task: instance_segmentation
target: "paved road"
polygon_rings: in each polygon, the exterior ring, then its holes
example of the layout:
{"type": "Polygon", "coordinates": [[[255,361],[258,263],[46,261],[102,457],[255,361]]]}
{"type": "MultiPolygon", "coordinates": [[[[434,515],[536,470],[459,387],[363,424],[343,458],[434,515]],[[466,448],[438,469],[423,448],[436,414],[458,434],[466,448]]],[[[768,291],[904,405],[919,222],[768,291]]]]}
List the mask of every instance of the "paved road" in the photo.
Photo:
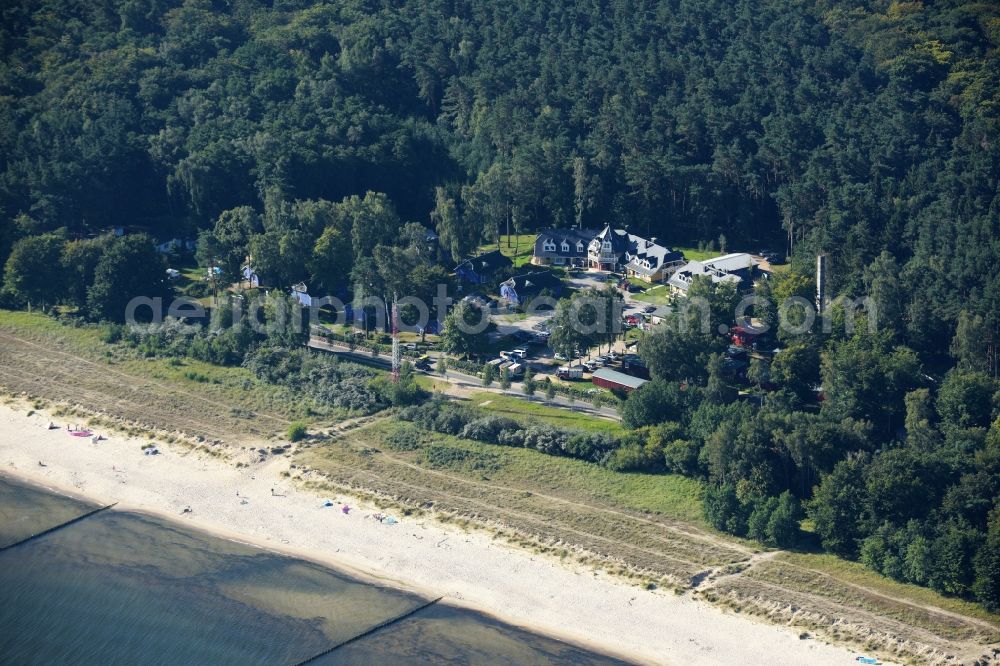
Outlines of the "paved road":
{"type": "MultiPolygon", "coordinates": [[[[424,373],[438,378],[468,392],[489,392],[509,395],[534,402],[551,405],[581,413],[591,414],[596,417],[618,421],[620,418],[615,408],[604,406],[595,406],[582,401],[570,402],[567,398],[557,395],[551,402],[541,396],[527,396],[517,391],[500,389],[499,387],[483,387],[481,378],[458,371],[449,368],[446,378],[431,372],[424,373]]],[[[369,351],[359,350],[352,351],[348,346],[330,342],[316,336],[310,338],[308,345],[310,348],[332,352],[358,362],[387,369],[391,368],[391,356],[384,354],[373,356],[369,351]]]]}

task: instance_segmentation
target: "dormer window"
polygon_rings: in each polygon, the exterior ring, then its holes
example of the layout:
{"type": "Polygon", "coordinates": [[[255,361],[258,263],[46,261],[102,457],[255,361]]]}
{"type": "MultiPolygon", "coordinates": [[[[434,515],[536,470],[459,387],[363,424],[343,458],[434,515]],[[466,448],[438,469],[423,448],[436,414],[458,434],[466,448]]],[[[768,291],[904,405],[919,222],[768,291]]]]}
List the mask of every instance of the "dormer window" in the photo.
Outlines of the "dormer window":
{"type": "Polygon", "coordinates": [[[556,247],[554,242],[550,239],[545,239],[543,242],[544,251],[549,252],[555,251],[556,247]]]}
{"type": "Polygon", "coordinates": [[[570,246],[568,242],[564,240],[562,243],[562,252],[567,253],[570,251],[570,246]]]}
{"type": "Polygon", "coordinates": [[[610,241],[605,240],[603,243],[603,247],[606,251],[611,249],[611,245],[610,241]]]}
{"type": "Polygon", "coordinates": [[[584,245],[583,245],[582,241],[578,241],[577,246],[576,245],[577,252],[582,253],[584,249],[584,245]]]}

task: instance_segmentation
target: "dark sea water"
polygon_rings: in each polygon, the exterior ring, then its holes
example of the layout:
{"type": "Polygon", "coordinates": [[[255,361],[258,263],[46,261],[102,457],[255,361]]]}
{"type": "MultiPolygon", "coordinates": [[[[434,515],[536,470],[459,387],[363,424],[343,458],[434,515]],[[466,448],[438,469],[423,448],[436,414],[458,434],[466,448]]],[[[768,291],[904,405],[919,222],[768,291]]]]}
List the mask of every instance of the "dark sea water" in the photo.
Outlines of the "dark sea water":
{"type": "MultiPolygon", "coordinates": [[[[319,664],[600,664],[617,662],[604,656],[504,624],[480,614],[436,603],[357,640],[349,640],[388,620],[418,609],[429,600],[391,587],[369,584],[322,566],[209,535],[152,517],[111,510],[96,513],[65,527],[0,551],[0,664],[296,664],[349,641],[313,662],[319,664]]],[[[96,507],[0,476],[0,548],[93,511],[96,507]]]]}

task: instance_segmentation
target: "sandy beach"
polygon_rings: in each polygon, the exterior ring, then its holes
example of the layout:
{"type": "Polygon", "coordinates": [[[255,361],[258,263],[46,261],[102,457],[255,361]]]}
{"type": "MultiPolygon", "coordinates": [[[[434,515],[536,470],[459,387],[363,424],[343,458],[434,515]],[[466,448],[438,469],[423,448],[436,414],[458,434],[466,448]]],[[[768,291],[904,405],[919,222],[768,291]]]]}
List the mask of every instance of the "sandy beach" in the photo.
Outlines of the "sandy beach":
{"type": "Polygon", "coordinates": [[[140,450],[145,441],[110,435],[100,443],[68,435],[65,420],[4,405],[0,409],[0,462],[3,472],[103,503],[119,502],[118,509],[148,512],[235,539],[328,564],[332,566],[494,615],[504,621],[638,662],[674,664],[851,664],[856,653],[814,640],[800,640],[799,632],[758,622],[667,591],[640,589],[597,571],[511,547],[482,532],[468,532],[425,518],[394,517],[400,522],[389,526],[370,517],[379,509],[344,495],[329,497],[335,506],[323,507],[324,498],[298,489],[281,474],[290,464],[282,457],[240,469],[216,458],[158,444],[161,455],[147,456],[140,450]],[[50,420],[62,428],[47,430],[50,420]],[[346,515],[338,501],[349,505],[346,515]]]}

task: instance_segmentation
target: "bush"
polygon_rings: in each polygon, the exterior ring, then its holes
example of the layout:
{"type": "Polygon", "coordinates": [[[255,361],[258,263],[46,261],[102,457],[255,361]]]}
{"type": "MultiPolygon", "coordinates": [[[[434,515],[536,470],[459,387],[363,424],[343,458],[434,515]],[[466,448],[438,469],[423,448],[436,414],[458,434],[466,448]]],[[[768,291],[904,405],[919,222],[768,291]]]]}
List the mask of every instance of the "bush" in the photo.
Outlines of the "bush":
{"type": "Polygon", "coordinates": [[[385,443],[392,451],[411,451],[419,449],[424,443],[426,439],[426,433],[412,423],[399,423],[383,437],[385,443]]]}
{"type": "Polygon", "coordinates": [[[567,455],[596,463],[605,464],[615,447],[619,444],[616,439],[606,433],[577,432],[570,435],[563,444],[563,449],[567,455]]]}
{"type": "Polygon", "coordinates": [[[499,457],[494,454],[472,451],[439,445],[431,445],[424,451],[424,459],[427,465],[438,468],[460,468],[464,469],[490,472],[495,471],[500,467],[499,457]]]}
{"type": "Polygon", "coordinates": [[[745,509],[738,499],[735,488],[732,484],[724,484],[720,486],[710,486],[706,489],[704,503],[705,517],[712,526],[722,531],[739,536],[744,536],[747,532],[747,517],[745,509]]]}
{"type": "Polygon", "coordinates": [[[644,446],[636,442],[631,442],[611,452],[607,461],[606,466],[613,471],[624,472],[647,471],[655,471],[662,468],[662,458],[660,450],[654,446],[648,445],[644,446]]]}
{"type": "Polygon", "coordinates": [[[499,443],[501,434],[505,430],[516,430],[520,429],[520,424],[509,418],[489,415],[478,418],[466,424],[462,429],[459,435],[463,438],[492,443],[499,443]]]}
{"type": "Polygon", "coordinates": [[[619,447],[621,442],[607,433],[600,433],[566,430],[544,423],[533,423],[526,426],[514,419],[493,415],[484,415],[481,411],[439,400],[435,400],[418,407],[408,407],[398,411],[401,420],[415,423],[429,430],[492,444],[530,448],[553,455],[564,455],[602,464],[608,460],[610,452],[619,447]]]}
{"type": "Polygon", "coordinates": [[[569,437],[570,433],[547,424],[536,423],[524,428],[524,441],[523,446],[527,448],[533,448],[544,453],[553,454],[562,454],[564,442],[569,437]]]}
{"type": "Polygon", "coordinates": [[[109,324],[103,329],[101,336],[101,340],[106,343],[111,344],[117,343],[123,339],[123,334],[124,328],[122,325],[114,324],[109,324]]]}
{"type": "Polygon", "coordinates": [[[777,507],[778,503],[778,499],[774,497],[763,498],[757,502],[748,520],[747,535],[751,538],[765,543],[770,542],[768,534],[768,523],[772,514],[777,507]]]}
{"type": "Polygon", "coordinates": [[[370,414],[380,410],[386,406],[378,393],[370,384],[368,379],[357,377],[350,377],[337,384],[335,388],[336,393],[332,398],[333,406],[355,412],[370,414]]]}
{"type": "Polygon", "coordinates": [[[785,491],[779,496],[776,507],[769,518],[766,529],[768,542],[776,546],[784,548],[792,547],[798,542],[800,532],[799,523],[802,517],[802,510],[798,500],[789,491],[785,491]]]}
{"type": "Polygon", "coordinates": [[[696,442],[683,439],[675,439],[666,444],[662,449],[665,467],[667,471],[688,476],[697,476],[699,469],[699,460],[700,448],[696,442]]]}
{"type": "Polygon", "coordinates": [[[300,422],[292,422],[289,426],[286,432],[286,438],[291,442],[296,442],[305,438],[307,434],[306,426],[300,422]]]}

